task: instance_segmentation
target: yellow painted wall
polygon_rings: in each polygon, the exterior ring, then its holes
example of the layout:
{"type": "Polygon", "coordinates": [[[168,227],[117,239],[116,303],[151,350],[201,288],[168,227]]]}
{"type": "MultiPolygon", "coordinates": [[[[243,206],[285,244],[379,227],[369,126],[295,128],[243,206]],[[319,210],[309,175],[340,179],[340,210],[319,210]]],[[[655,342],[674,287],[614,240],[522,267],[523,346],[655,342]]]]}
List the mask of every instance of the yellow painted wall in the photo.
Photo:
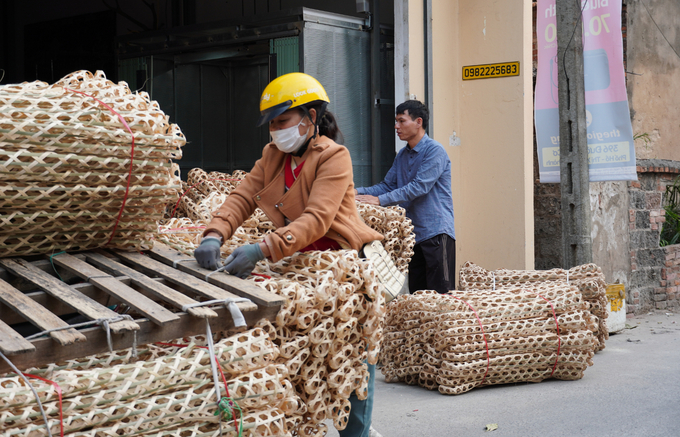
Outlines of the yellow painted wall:
{"type": "Polygon", "coordinates": [[[459,25],[450,25],[457,22],[459,18],[459,1],[435,1],[433,5],[433,24],[432,28],[433,42],[433,120],[434,138],[442,144],[447,151],[452,163],[452,186],[457,244],[456,257],[458,268],[469,258],[470,251],[466,250],[464,234],[466,228],[461,226],[467,208],[463,204],[463,197],[461,181],[462,157],[462,147],[449,145],[454,132],[460,137],[461,117],[460,107],[461,95],[460,89],[461,85],[460,72],[462,67],[457,54],[460,50],[459,25]]]}
{"type": "MultiPolygon", "coordinates": [[[[531,39],[532,35],[531,0],[433,0],[433,110],[434,138],[444,146],[452,160],[452,182],[457,241],[457,262],[459,266],[469,260],[489,269],[503,268],[530,269],[534,266],[533,192],[533,124],[531,39]],[[508,61],[520,61],[520,76],[469,81],[462,81],[462,66],[508,61]],[[455,145],[454,131],[461,145],[455,145]]],[[[424,98],[424,26],[422,18],[423,1],[405,0],[409,2],[409,93],[424,98]]]]}
{"type": "Polygon", "coordinates": [[[424,12],[422,0],[404,0],[408,2],[408,16],[409,36],[408,41],[409,55],[409,78],[408,95],[421,101],[425,100],[424,52],[424,45],[425,43],[423,25],[424,27],[424,12]]]}

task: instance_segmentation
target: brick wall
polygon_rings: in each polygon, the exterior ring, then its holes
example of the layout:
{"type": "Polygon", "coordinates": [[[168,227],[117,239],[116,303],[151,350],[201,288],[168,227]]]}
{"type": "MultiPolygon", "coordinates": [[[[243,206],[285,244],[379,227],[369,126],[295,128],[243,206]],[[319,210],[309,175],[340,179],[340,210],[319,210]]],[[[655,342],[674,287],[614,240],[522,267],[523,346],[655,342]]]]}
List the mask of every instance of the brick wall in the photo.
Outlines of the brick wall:
{"type": "Polygon", "coordinates": [[[665,267],[661,269],[661,276],[660,287],[655,290],[655,306],[657,309],[676,308],[680,307],[680,244],[664,247],[665,255],[665,267]]]}
{"type": "Polygon", "coordinates": [[[660,234],[665,218],[663,206],[663,198],[666,188],[680,173],[680,163],[674,161],[652,160],[638,160],[638,182],[629,182],[630,203],[629,218],[631,273],[628,289],[627,304],[627,312],[636,313],[655,308],[662,309],[680,305],[678,289],[680,285],[680,245],[667,246],[663,248],[659,246],[660,234]]]}

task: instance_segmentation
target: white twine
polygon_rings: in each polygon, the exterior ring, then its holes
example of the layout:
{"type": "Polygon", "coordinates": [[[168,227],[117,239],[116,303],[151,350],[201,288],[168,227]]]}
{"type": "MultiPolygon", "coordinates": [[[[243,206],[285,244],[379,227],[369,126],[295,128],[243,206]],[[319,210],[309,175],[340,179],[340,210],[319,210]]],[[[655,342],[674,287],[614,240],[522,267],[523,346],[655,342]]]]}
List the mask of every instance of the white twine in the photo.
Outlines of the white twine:
{"type": "MultiPolygon", "coordinates": [[[[219,386],[219,382],[217,370],[217,359],[214,351],[214,347],[212,334],[209,321],[209,318],[205,318],[206,326],[206,335],[208,343],[208,348],[210,356],[210,360],[213,376],[217,401],[218,406],[221,400],[221,395],[219,386]]],[[[222,422],[221,414],[219,414],[218,419],[219,427],[220,431],[220,435],[222,435],[222,431],[221,420],[222,422]]]]}
{"type": "Polygon", "coordinates": [[[495,291],[496,287],[495,274],[494,272],[491,272],[493,281],[493,291],[495,291]]]}
{"type": "Polygon", "coordinates": [[[246,326],[246,322],[244,317],[242,313],[236,304],[240,302],[247,302],[252,303],[251,299],[243,298],[228,298],[224,299],[219,299],[202,302],[198,302],[190,304],[182,305],[182,311],[185,312],[191,308],[196,307],[222,303],[226,305],[230,312],[233,320],[235,327],[241,327],[246,326]]]}
{"type": "MultiPolygon", "coordinates": [[[[245,318],[240,310],[236,305],[237,302],[253,302],[249,299],[245,298],[226,298],[188,304],[182,306],[182,311],[185,312],[189,309],[195,307],[224,303],[231,313],[235,327],[246,326],[245,318]]],[[[221,395],[219,387],[219,382],[217,370],[217,359],[214,351],[213,338],[208,317],[206,320],[206,335],[208,343],[208,347],[216,394],[218,407],[221,400],[221,395]]],[[[222,436],[222,428],[221,424],[222,418],[220,413],[218,419],[220,434],[222,436]]]]}
{"type": "Polygon", "coordinates": [[[49,437],[53,437],[50,428],[47,416],[45,412],[41,401],[36,390],[27,377],[0,351],[0,355],[4,360],[13,370],[16,374],[20,376],[31,390],[36,398],[41,414],[45,422],[46,429],[49,437]]]}
{"type": "Polygon", "coordinates": [[[226,265],[224,265],[209,273],[205,276],[205,281],[208,282],[211,275],[216,274],[214,273],[220,272],[226,269],[226,265]]]}
{"type": "Polygon", "coordinates": [[[569,269],[568,271],[567,269],[566,274],[567,285],[569,285],[569,269]]]}
{"type": "MultiPolygon", "coordinates": [[[[112,318],[97,319],[97,324],[103,326],[106,332],[109,352],[113,352],[112,344],[111,335],[109,324],[117,321],[124,320],[128,320],[133,321],[133,318],[129,315],[123,314],[116,317],[112,318]]],[[[133,331],[132,357],[137,359],[137,340],[136,331],[133,331]]]]}
{"type": "MultiPolygon", "coordinates": [[[[26,337],[26,340],[29,340],[46,335],[52,332],[64,330],[72,328],[77,328],[96,324],[104,327],[107,337],[107,341],[109,352],[113,352],[112,342],[110,328],[109,324],[112,323],[123,320],[135,321],[132,316],[125,314],[110,318],[102,318],[76,324],[64,326],[43,331],[26,337]]],[[[135,359],[137,356],[137,335],[136,331],[133,331],[133,336],[132,355],[135,359]]]]}
{"type": "Polygon", "coordinates": [[[173,268],[177,268],[178,263],[190,261],[194,261],[194,259],[192,258],[187,258],[185,259],[173,260],[173,268]]]}

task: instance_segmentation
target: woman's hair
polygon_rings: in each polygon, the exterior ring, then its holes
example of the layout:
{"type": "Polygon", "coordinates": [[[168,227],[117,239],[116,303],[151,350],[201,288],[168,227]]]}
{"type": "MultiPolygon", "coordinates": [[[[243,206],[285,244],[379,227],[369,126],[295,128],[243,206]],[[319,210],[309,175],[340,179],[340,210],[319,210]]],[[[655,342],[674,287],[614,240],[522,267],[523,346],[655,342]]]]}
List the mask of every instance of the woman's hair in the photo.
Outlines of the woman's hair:
{"type": "Polygon", "coordinates": [[[321,114],[321,118],[317,122],[319,129],[319,135],[327,136],[339,144],[341,144],[345,141],[342,133],[338,126],[337,121],[333,113],[325,109],[323,104],[319,103],[320,104],[311,104],[306,106],[310,109],[314,108],[318,114],[321,114]]]}
{"type": "Polygon", "coordinates": [[[333,113],[329,111],[325,111],[322,115],[319,124],[319,133],[330,138],[341,145],[344,139],[342,133],[339,128],[335,117],[333,113]]]}

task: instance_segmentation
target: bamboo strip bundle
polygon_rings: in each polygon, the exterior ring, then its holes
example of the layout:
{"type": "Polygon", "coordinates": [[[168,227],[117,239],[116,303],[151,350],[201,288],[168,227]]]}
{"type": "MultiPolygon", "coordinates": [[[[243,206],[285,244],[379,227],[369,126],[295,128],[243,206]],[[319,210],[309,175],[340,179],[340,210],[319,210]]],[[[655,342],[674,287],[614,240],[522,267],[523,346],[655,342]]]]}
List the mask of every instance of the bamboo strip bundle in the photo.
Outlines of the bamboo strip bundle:
{"type": "MultiPolygon", "coordinates": [[[[172,232],[168,230],[181,228],[175,218],[190,218],[194,223],[185,223],[184,229],[205,226],[212,218],[211,213],[221,205],[229,194],[248,175],[244,171],[235,171],[232,175],[216,172],[207,173],[201,169],[195,168],[188,173],[187,183],[182,183],[182,198],[168,210],[176,209],[174,217],[165,217],[159,228],[159,240],[184,253],[191,254],[201,241],[200,232],[189,235],[178,232],[172,232]]],[[[384,236],[383,245],[400,271],[406,274],[415,243],[411,220],[406,217],[404,208],[396,206],[384,207],[357,203],[357,210],[366,224],[384,236]]],[[[225,243],[223,250],[225,256],[232,251],[234,246],[262,241],[263,236],[274,229],[274,225],[258,207],[251,217],[238,228],[231,240],[225,243]]]]}
{"type": "MultiPolygon", "coordinates": [[[[152,428],[138,432],[134,432],[134,435],[147,436],[217,437],[230,436],[238,436],[238,431],[233,422],[227,423],[223,422],[220,427],[217,423],[217,418],[211,415],[196,417],[189,417],[180,421],[179,424],[171,424],[166,426],[161,420],[152,428]]],[[[284,413],[276,408],[272,408],[265,410],[255,411],[251,413],[243,413],[243,437],[271,436],[282,437],[291,436],[288,432],[284,413]]],[[[127,435],[135,427],[127,426],[121,423],[109,428],[100,428],[67,434],[70,437],[102,437],[127,435]]]]}
{"type": "Polygon", "coordinates": [[[259,263],[256,272],[269,278],[262,280],[258,278],[256,283],[267,290],[286,297],[285,303],[279,312],[273,331],[274,343],[279,347],[280,355],[277,361],[288,368],[291,381],[303,404],[303,413],[291,419],[295,426],[293,435],[304,436],[325,435],[324,421],[331,418],[337,429],[345,429],[350,409],[348,398],[354,391],[361,400],[367,396],[368,370],[366,363],[376,364],[379,353],[384,315],[384,298],[372,262],[358,257],[357,251],[348,250],[311,252],[298,254],[275,263],[259,263]]]}
{"type": "MultiPolygon", "coordinates": [[[[66,435],[81,436],[158,435],[194,429],[209,433],[219,432],[220,425],[215,415],[217,407],[208,350],[200,345],[206,341],[195,336],[186,347],[160,347],[152,345],[141,353],[139,362],[125,362],[131,356],[123,351],[77,360],[43,369],[31,369],[27,371],[52,380],[60,386],[63,396],[63,423],[66,435]],[[108,368],[102,366],[112,362],[117,363],[108,368]]],[[[257,328],[216,342],[216,356],[228,379],[227,387],[232,399],[242,409],[244,436],[289,435],[284,417],[299,410],[299,400],[288,379],[288,368],[274,363],[279,352],[264,330],[257,328]]],[[[6,436],[33,435],[47,435],[46,427],[32,393],[17,376],[0,377],[0,419],[6,436]]],[[[59,404],[54,386],[40,381],[34,381],[53,434],[59,432],[59,404]]],[[[237,435],[236,423],[232,421],[220,424],[225,435],[237,435]]],[[[221,394],[225,395],[225,387],[220,383],[221,394]]]]}
{"type": "Polygon", "coordinates": [[[403,382],[438,390],[445,394],[461,394],[479,386],[517,382],[538,382],[551,377],[568,380],[580,379],[587,367],[591,365],[598,342],[593,332],[597,330],[598,319],[587,311],[588,306],[575,286],[557,282],[543,282],[521,287],[509,287],[493,290],[468,289],[441,295],[433,291],[419,291],[412,295],[399,296],[388,304],[385,322],[385,332],[380,355],[382,370],[387,382],[403,382]]]}
{"type": "Polygon", "coordinates": [[[146,93],[132,93],[124,82],[113,84],[101,71],[94,74],[81,70],[65,77],[53,85],[37,82],[0,86],[0,211],[0,256],[17,256],[69,250],[73,251],[97,248],[108,244],[112,247],[138,250],[150,248],[158,220],[162,218],[167,204],[178,197],[180,185],[178,166],[170,161],[180,158],[185,139],[177,126],[169,123],[168,118],[146,93]]]}
{"type": "MultiPolygon", "coordinates": [[[[128,362],[131,358],[127,353],[121,358],[116,358],[116,353],[102,355],[100,359],[96,356],[81,360],[74,360],[59,366],[54,365],[44,369],[29,369],[27,372],[53,380],[61,386],[63,395],[79,396],[94,387],[107,387],[113,396],[128,396],[135,395],[134,390],[149,390],[155,383],[172,385],[194,376],[194,372],[205,372],[210,367],[208,351],[197,342],[206,342],[200,337],[196,337],[184,348],[163,348],[155,354],[149,353],[151,349],[140,352],[138,361],[128,362]],[[122,384],[129,388],[125,393],[115,394],[122,384]],[[135,380],[131,382],[126,379],[132,374],[136,375],[135,380]],[[188,363],[192,364],[188,370],[180,367],[188,363]]],[[[266,333],[259,328],[248,333],[224,339],[215,345],[216,356],[227,372],[234,368],[233,374],[241,373],[266,366],[272,362],[275,350],[266,333]]],[[[22,392],[0,390],[0,407],[21,407],[34,401],[32,392],[27,389],[22,392]]],[[[54,400],[55,393],[52,386],[47,386],[46,401],[54,400]]],[[[18,375],[15,379],[17,385],[21,385],[18,375]]],[[[9,383],[13,378],[7,378],[4,383],[9,383]]]]}
{"type": "MultiPolygon", "coordinates": [[[[207,371],[200,379],[187,380],[182,386],[173,386],[161,393],[152,395],[147,393],[141,398],[122,400],[114,402],[80,405],[77,411],[68,411],[67,408],[82,401],[74,399],[64,409],[64,427],[69,433],[73,433],[95,427],[99,428],[107,424],[123,422],[115,426],[120,435],[129,435],[136,432],[154,428],[162,421],[164,427],[185,422],[189,416],[195,421],[213,422],[215,407],[215,389],[207,371]]],[[[235,402],[245,411],[260,411],[268,409],[272,405],[277,405],[279,410],[286,414],[297,410],[298,402],[291,385],[285,378],[287,374],[285,367],[279,365],[248,373],[228,382],[228,386],[235,402]],[[247,394],[238,395],[234,393],[247,390],[247,394]]],[[[21,427],[7,433],[6,435],[20,435],[32,429],[44,429],[39,411],[30,411],[32,417],[17,416],[11,417],[7,420],[21,427]]],[[[52,415],[58,418],[58,405],[53,403],[45,405],[55,411],[52,415]]]]}
{"type": "Polygon", "coordinates": [[[357,208],[361,216],[366,224],[384,236],[383,245],[394,261],[398,269],[403,273],[407,273],[408,269],[408,265],[413,255],[413,248],[415,244],[415,235],[413,232],[413,226],[410,219],[406,217],[404,209],[397,206],[383,207],[361,203],[357,203],[357,208]]]}
{"type": "MultiPolygon", "coordinates": [[[[379,354],[384,314],[384,298],[372,262],[358,257],[357,251],[344,250],[299,253],[275,263],[264,260],[257,264],[254,276],[248,277],[261,287],[286,298],[274,325],[262,324],[281,352],[277,362],[286,366],[295,389],[302,402],[299,411],[285,416],[293,435],[302,437],[325,435],[324,419],[332,419],[336,429],[345,429],[350,409],[348,398],[354,391],[362,400],[367,395],[368,369],[366,362],[375,363],[379,354]]],[[[175,209],[174,217],[168,217],[161,223],[156,239],[190,255],[200,242],[203,230],[211,218],[211,212],[221,205],[225,198],[248,175],[242,171],[231,174],[207,173],[200,169],[189,171],[187,183],[182,188],[182,198],[168,210],[175,209]]],[[[386,237],[385,246],[399,268],[405,271],[412,255],[414,240],[411,223],[400,207],[387,208],[356,204],[365,222],[386,237]]],[[[275,227],[259,208],[221,248],[225,258],[238,246],[261,241],[275,227]]]]}
{"type": "Polygon", "coordinates": [[[527,286],[533,287],[555,283],[568,283],[578,288],[585,302],[589,304],[588,311],[596,317],[598,322],[593,331],[598,340],[597,352],[605,348],[605,342],[609,337],[609,332],[606,323],[608,316],[608,308],[606,294],[606,283],[601,268],[592,263],[574,267],[568,270],[559,269],[543,270],[513,270],[501,269],[493,271],[488,271],[468,261],[460,270],[460,284],[462,289],[487,290],[492,289],[522,287],[527,286]]]}

